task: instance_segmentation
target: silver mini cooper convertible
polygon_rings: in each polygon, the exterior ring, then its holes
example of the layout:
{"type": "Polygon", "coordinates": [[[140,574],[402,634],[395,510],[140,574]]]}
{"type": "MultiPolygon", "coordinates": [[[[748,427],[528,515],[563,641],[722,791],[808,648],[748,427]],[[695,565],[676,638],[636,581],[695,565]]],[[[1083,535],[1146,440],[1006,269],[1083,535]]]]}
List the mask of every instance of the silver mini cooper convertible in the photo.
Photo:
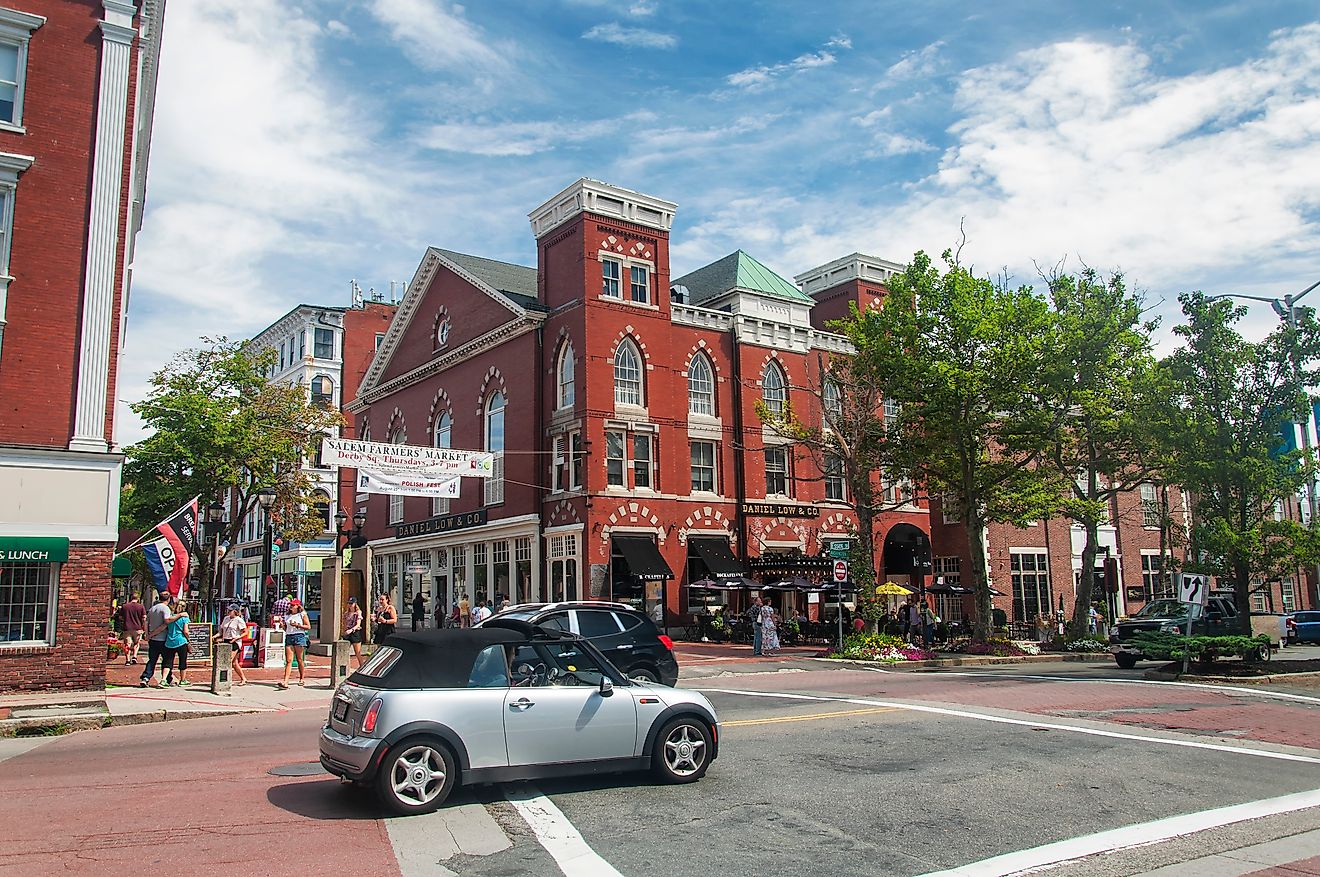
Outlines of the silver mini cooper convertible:
{"type": "Polygon", "coordinates": [[[542,629],[515,619],[494,619],[477,629],[447,629],[395,634],[335,692],[328,720],[320,734],[320,762],[330,773],[375,789],[386,806],[405,815],[436,810],[457,785],[648,769],[664,782],[683,783],[699,780],[718,754],[719,722],[708,699],[696,692],[627,680],[590,642],[570,633],[542,629]]]}

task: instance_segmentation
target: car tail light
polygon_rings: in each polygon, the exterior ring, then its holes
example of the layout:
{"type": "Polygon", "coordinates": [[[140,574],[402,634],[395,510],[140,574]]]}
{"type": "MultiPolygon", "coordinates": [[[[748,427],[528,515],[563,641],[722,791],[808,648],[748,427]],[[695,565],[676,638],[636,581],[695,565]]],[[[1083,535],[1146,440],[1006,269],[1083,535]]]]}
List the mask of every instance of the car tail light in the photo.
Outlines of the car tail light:
{"type": "Polygon", "coordinates": [[[667,650],[672,651],[674,647],[672,639],[669,636],[661,634],[657,637],[667,650]]]}
{"type": "Polygon", "coordinates": [[[375,699],[369,706],[362,723],[362,729],[363,733],[369,734],[373,733],[377,723],[378,715],[383,702],[379,699],[375,699]]]}

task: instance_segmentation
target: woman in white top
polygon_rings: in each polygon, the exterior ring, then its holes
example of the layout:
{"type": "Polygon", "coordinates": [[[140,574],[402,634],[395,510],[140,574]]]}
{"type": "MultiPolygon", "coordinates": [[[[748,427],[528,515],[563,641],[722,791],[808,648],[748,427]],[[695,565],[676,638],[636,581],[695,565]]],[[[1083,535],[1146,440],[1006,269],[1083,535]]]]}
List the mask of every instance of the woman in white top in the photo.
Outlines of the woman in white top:
{"type": "Polygon", "coordinates": [[[221,622],[218,632],[214,639],[231,644],[231,669],[236,685],[246,684],[246,679],[241,665],[242,653],[242,640],[246,630],[246,622],[237,605],[231,605],[226,616],[221,622]]]}
{"type": "Polygon", "coordinates": [[[286,661],[283,681],[276,687],[287,690],[294,660],[296,659],[298,668],[299,684],[305,686],[305,650],[309,643],[310,620],[300,601],[292,600],[290,612],[284,616],[286,661]]]}

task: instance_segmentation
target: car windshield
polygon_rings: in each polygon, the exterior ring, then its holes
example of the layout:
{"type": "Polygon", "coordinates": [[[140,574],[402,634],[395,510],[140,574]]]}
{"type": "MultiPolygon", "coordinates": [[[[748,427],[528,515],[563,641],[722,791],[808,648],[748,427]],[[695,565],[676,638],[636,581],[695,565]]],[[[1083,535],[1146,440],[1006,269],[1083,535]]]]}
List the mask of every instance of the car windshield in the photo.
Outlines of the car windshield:
{"type": "Polygon", "coordinates": [[[1154,618],[1187,617],[1187,605],[1175,600],[1166,600],[1157,600],[1148,604],[1135,614],[1133,618],[1154,618]]]}

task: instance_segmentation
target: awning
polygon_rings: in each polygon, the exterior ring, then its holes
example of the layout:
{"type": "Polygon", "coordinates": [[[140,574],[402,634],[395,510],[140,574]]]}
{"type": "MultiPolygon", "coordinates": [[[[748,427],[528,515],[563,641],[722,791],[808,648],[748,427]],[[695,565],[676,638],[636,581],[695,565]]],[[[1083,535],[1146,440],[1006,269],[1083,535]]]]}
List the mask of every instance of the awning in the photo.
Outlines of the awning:
{"type": "Polygon", "coordinates": [[[744,565],[732,554],[727,540],[718,538],[691,537],[688,541],[690,548],[695,551],[706,566],[711,577],[717,581],[738,581],[744,577],[744,565]]]}
{"type": "Polygon", "coordinates": [[[113,559],[111,567],[111,575],[115,578],[130,578],[133,574],[133,569],[131,561],[129,557],[124,554],[113,559]]]}
{"type": "Polygon", "coordinates": [[[614,545],[622,555],[630,575],[643,581],[659,581],[673,579],[673,574],[658,550],[653,540],[647,537],[629,536],[614,536],[613,541],[614,545]]]}

